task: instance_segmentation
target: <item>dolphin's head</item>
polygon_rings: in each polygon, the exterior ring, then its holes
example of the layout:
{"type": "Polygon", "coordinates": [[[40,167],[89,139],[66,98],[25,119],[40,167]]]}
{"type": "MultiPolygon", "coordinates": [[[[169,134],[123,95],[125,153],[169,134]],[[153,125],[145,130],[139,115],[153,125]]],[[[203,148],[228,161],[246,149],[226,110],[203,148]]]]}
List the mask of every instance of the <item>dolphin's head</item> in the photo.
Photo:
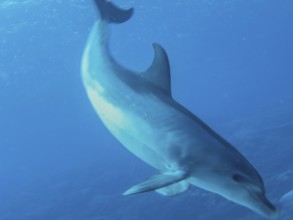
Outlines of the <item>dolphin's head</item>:
{"type": "Polygon", "coordinates": [[[276,207],[266,198],[264,185],[261,178],[257,173],[253,178],[242,173],[234,173],[230,178],[229,182],[225,187],[224,191],[221,194],[228,199],[234,202],[244,206],[252,210],[266,218],[271,219],[275,219],[278,214],[276,207]]]}

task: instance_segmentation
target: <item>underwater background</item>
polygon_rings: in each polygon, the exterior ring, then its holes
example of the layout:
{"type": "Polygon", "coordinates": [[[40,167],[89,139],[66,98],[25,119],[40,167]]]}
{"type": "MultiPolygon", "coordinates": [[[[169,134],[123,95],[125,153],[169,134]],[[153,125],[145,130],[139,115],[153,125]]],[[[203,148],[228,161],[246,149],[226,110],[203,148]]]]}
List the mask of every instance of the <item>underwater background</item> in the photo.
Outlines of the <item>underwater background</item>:
{"type": "MultiPolygon", "coordinates": [[[[104,127],[89,102],[82,84],[80,74],[81,58],[87,37],[94,22],[100,16],[91,0],[0,0],[0,220],[146,220],[155,219],[210,220],[215,219],[238,220],[262,220],[258,215],[245,208],[230,202],[215,194],[192,187],[189,191],[174,197],[164,197],[154,192],[125,197],[121,194],[130,187],[147,179],[158,172],[125,150],[104,127]]],[[[149,66],[153,57],[152,42],[160,43],[167,51],[171,65],[173,97],[205,122],[235,146],[257,169],[264,179],[268,196],[280,209],[280,220],[293,220],[293,191],[280,201],[281,196],[293,190],[293,0],[114,0],[121,7],[135,7],[135,13],[131,20],[121,25],[112,25],[111,52],[118,61],[128,68],[141,72],[149,66]]]]}

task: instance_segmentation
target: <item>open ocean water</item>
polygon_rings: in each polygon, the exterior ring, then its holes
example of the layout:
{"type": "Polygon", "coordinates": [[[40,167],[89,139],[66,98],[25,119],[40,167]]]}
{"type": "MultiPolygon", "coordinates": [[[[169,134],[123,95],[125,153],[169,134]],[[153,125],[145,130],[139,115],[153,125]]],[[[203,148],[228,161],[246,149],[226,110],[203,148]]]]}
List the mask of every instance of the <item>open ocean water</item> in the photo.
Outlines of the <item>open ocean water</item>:
{"type": "MultiPolygon", "coordinates": [[[[125,150],[111,135],[101,123],[88,100],[81,81],[80,72],[81,58],[87,37],[94,22],[99,16],[91,0],[0,0],[0,220],[191,220],[262,220],[258,215],[217,195],[193,187],[188,191],[176,197],[165,197],[153,192],[126,197],[121,194],[131,186],[145,180],[158,172],[125,150]]],[[[120,25],[112,25],[111,52],[122,65],[137,71],[143,71],[150,65],[153,55],[152,42],[163,44],[168,53],[171,65],[173,97],[189,109],[239,149],[259,171],[264,179],[268,196],[280,209],[280,220],[293,220],[293,171],[293,0],[115,0],[116,5],[135,8],[135,15],[127,22],[120,25]]]]}

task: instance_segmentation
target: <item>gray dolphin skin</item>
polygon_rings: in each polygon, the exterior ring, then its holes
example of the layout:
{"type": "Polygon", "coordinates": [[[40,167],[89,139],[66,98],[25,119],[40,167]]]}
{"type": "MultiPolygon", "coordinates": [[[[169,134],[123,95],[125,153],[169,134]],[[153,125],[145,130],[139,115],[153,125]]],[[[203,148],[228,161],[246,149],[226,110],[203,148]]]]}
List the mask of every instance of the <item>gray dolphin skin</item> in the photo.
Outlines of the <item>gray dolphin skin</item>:
{"type": "Polygon", "coordinates": [[[277,217],[277,210],[266,197],[263,180],[254,167],[230,144],[189,111],[173,99],[171,95],[170,70],[168,58],[164,49],[159,44],[154,44],[154,58],[152,64],[145,72],[137,73],[121,66],[112,57],[109,50],[109,27],[111,23],[122,23],[132,17],[133,9],[124,10],[105,0],[96,0],[95,2],[101,17],[94,25],[89,36],[82,59],[82,80],[90,101],[101,120],[106,127],[121,144],[136,156],[160,172],[143,182],[128,189],[123,195],[154,191],[166,196],[176,195],[185,191],[192,185],[217,194],[227,199],[250,209],[266,218],[273,219],[277,217]]]}

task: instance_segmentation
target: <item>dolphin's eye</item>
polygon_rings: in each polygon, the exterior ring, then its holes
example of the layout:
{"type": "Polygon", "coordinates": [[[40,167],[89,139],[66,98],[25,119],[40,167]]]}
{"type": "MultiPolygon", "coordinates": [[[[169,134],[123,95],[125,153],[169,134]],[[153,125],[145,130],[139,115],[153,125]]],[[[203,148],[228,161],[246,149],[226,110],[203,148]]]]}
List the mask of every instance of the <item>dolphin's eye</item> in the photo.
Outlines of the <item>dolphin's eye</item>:
{"type": "Polygon", "coordinates": [[[232,177],[232,179],[236,182],[240,184],[244,187],[249,191],[251,192],[264,193],[264,189],[262,188],[261,188],[250,180],[244,176],[240,174],[234,174],[232,177]]]}
{"type": "Polygon", "coordinates": [[[245,182],[246,179],[244,179],[246,178],[239,174],[234,174],[232,177],[233,180],[237,182],[245,182]]]}

